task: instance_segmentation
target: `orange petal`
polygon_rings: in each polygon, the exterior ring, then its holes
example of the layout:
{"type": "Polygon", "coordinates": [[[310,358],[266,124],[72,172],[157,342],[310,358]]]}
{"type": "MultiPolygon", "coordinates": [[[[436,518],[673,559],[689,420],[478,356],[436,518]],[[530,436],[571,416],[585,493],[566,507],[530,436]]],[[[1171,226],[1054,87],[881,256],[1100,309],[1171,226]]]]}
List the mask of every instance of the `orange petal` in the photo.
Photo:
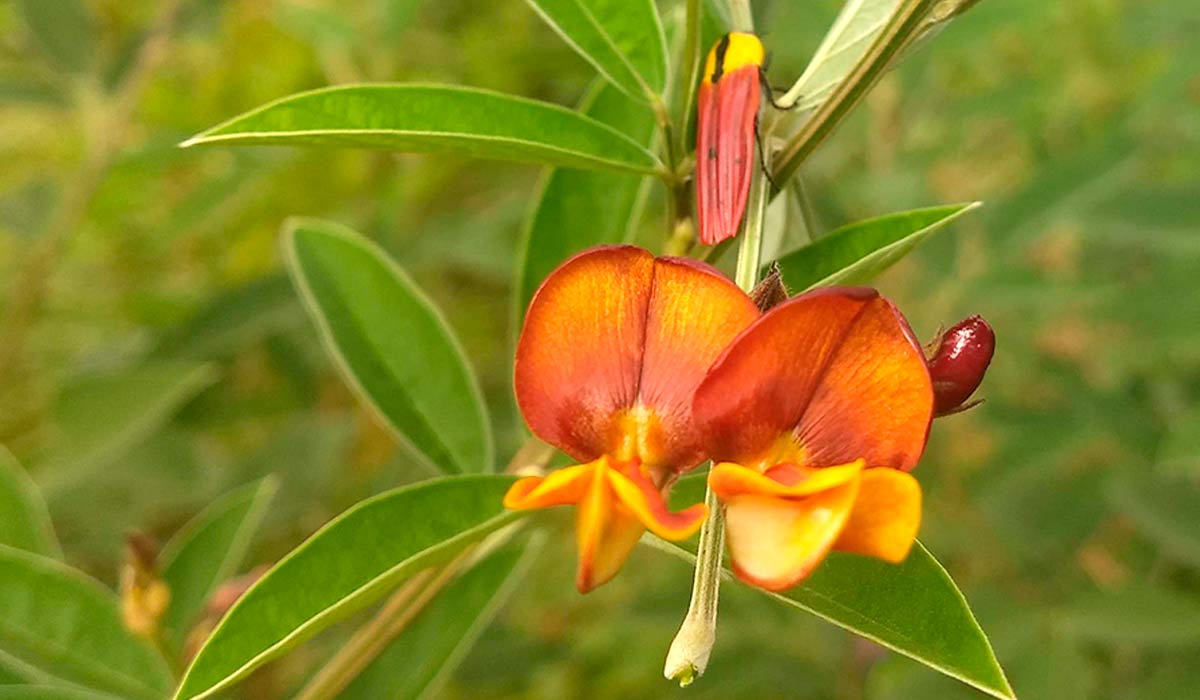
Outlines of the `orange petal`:
{"type": "Polygon", "coordinates": [[[843,484],[807,497],[788,499],[764,495],[737,495],[725,502],[727,537],[732,569],[738,577],[754,585],[773,591],[782,591],[796,584],[811,573],[832,548],[848,519],[859,488],[859,479],[855,478],[843,484]]]}
{"type": "Polygon", "coordinates": [[[606,467],[599,465],[588,473],[590,477],[586,492],[578,505],[576,515],[576,534],[578,557],[576,585],[580,593],[586,593],[614,577],[636,545],[645,528],[636,516],[631,513],[615,497],[606,477],[607,472],[612,471],[606,467]]]}
{"type": "Polygon", "coordinates": [[[921,491],[918,483],[910,474],[887,468],[866,469],[862,474],[859,493],[844,529],[834,545],[834,549],[875,557],[893,563],[899,563],[905,559],[915,540],[921,519],[921,491]]]}
{"type": "Polygon", "coordinates": [[[892,304],[871,289],[832,287],[804,294],[776,307],[739,335],[716,363],[698,388],[693,406],[698,427],[710,438],[710,450],[714,459],[764,467],[775,463],[767,458],[781,435],[792,435],[804,466],[825,467],[863,459],[869,465],[913,469],[923,451],[932,415],[933,395],[923,356],[907,324],[892,304]]]}
{"type": "Polygon", "coordinates": [[[703,504],[697,504],[676,513],[670,511],[661,494],[649,479],[637,472],[636,468],[620,472],[614,469],[608,470],[608,478],[612,489],[621,502],[645,527],[664,539],[677,541],[688,538],[698,530],[707,514],[707,507],[703,504]]]}
{"type": "Polygon", "coordinates": [[[860,460],[849,464],[819,469],[790,465],[781,465],[771,469],[766,474],[734,463],[719,463],[710,470],[708,481],[710,487],[723,502],[738,496],[747,495],[762,495],[783,498],[795,498],[812,495],[844,484],[856,478],[865,464],[860,460]]]}
{"type": "Polygon", "coordinates": [[[586,492],[592,478],[593,464],[573,466],[557,470],[544,477],[525,477],[514,483],[505,495],[503,504],[507,509],[520,510],[543,508],[560,505],[576,504],[581,500],[586,492]]]}
{"type": "Polygon", "coordinates": [[[710,364],[729,341],[759,315],[748,297],[713,269],[698,263],[667,258],[655,260],[648,252],[631,246],[597,247],[571,258],[547,278],[531,302],[516,353],[515,388],[518,404],[532,432],[581,461],[591,461],[606,453],[651,464],[670,464],[672,469],[691,467],[704,458],[701,442],[691,423],[691,395],[710,364]]]}

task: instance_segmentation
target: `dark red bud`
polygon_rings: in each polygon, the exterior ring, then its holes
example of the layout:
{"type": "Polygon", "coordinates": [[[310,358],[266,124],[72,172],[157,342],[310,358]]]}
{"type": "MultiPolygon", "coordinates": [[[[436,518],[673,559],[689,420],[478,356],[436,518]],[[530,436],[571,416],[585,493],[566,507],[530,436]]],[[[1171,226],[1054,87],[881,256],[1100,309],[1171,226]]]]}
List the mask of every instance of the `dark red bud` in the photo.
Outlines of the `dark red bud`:
{"type": "Polygon", "coordinates": [[[976,404],[963,405],[980,384],[993,356],[995,341],[994,333],[984,319],[976,315],[959,322],[942,335],[928,363],[935,399],[935,416],[942,416],[968,409],[976,404]]]}

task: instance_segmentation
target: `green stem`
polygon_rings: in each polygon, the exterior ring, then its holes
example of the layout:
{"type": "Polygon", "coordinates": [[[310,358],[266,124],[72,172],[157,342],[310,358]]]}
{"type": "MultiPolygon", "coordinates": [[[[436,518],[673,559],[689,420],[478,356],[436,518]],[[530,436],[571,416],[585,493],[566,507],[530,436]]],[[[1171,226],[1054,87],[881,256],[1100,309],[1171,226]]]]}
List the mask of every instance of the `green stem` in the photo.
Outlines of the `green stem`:
{"type": "MultiPolygon", "coordinates": [[[[715,639],[724,539],[724,518],[720,503],[711,489],[706,489],[705,502],[709,514],[701,528],[691,600],[684,620],[668,652],[664,670],[664,676],[686,686],[704,673],[715,639]]],[[[736,265],[735,282],[748,293],[758,282],[763,228],[771,187],[765,169],[756,169],[752,180],[736,265]]]]}

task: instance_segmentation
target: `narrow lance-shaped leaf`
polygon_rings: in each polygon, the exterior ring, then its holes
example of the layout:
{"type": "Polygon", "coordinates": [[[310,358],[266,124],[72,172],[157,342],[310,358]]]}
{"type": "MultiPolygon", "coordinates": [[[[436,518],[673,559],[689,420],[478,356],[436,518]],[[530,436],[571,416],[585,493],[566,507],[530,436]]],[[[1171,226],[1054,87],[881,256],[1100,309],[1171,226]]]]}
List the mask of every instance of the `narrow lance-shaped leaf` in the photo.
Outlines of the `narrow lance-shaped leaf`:
{"type": "Polygon", "coordinates": [[[381,249],[355,232],[333,223],[297,218],[285,224],[284,244],[290,270],[312,318],[345,378],[378,413],[395,434],[440,471],[452,473],[489,471],[492,467],[493,447],[490,425],[477,381],[467,364],[462,349],[436,308],[406,275],[381,249]]]}
{"type": "Polygon", "coordinates": [[[859,284],[871,280],[908,254],[929,236],[964,214],[980,205],[976,202],[935,207],[891,214],[842,227],[807,245],[784,255],[777,261],[790,292],[797,293],[816,287],[838,284],[859,284]]]}
{"type": "Polygon", "coordinates": [[[0,652],[0,664],[36,683],[71,683],[110,692],[124,698],[155,700],[165,697],[172,682],[166,663],[149,643],[135,637],[124,628],[117,598],[99,583],[57,561],[0,545],[0,652]]]}
{"type": "Polygon", "coordinates": [[[210,697],[244,677],[254,669],[344,617],[381,598],[397,584],[422,569],[447,561],[468,545],[521,516],[504,508],[501,499],[515,478],[495,475],[454,477],[424,482],[369,498],[345,512],[280,561],[237,602],[198,653],[183,680],[176,697],[182,699],[210,697]]]}
{"type": "Polygon", "coordinates": [[[122,700],[119,697],[86,689],[66,686],[42,685],[14,685],[6,686],[0,685],[0,700],[122,700]]]}
{"type": "Polygon", "coordinates": [[[666,85],[667,61],[664,33],[654,2],[650,0],[526,0],[561,37],[610,82],[631,97],[643,100],[661,97],[666,85]]]}
{"type": "Polygon", "coordinates": [[[408,84],[382,84],[335,87],[291,95],[248,112],[185,141],[182,146],[207,144],[292,145],[356,147],[412,152],[441,153],[584,168],[653,173],[662,168],[655,156],[623,134],[595,120],[557,105],[476,89],[453,86],[408,84]]]}
{"type": "Polygon", "coordinates": [[[162,575],[170,590],[170,602],[160,624],[164,636],[173,651],[181,650],[190,628],[221,583],[236,574],[248,550],[252,538],[266,513],[266,509],[278,487],[276,478],[269,477],[230,493],[210,506],[190,521],[164,547],[160,556],[162,575]]]}
{"type": "Polygon", "coordinates": [[[859,59],[882,29],[896,7],[898,0],[847,0],[835,21],[817,49],[802,75],[781,99],[784,104],[791,104],[794,100],[797,110],[807,110],[823,102],[833,90],[849,73],[859,59]]]}
{"type": "MultiPolygon", "coordinates": [[[[997,698],[1010,699],[1015,697],[985,635],[972,614],[965,599],[945,570],[919,542],[904,561],[895,565],[872,558],[834,552],[818,567],[815,573],[801,584],[781,594],[753,589],[786,605],[812,613],[832,623],[914,659],[997,698]]],[[[693,562],[695,558],[690,552],[670,543],[648,537],[642,540],[659,549],[693,562]]],[[[786,623],[778,619],[781,631],[786,623]]]]}
{"type": "Polygon", "coordinates": [[[61,558],[62,552],[55,536],[47,509],[36,486],[13,456],[4,447],[0,445],[0,544],[55,558],[61,558]]]}
{"type": "MultiPolygon", "coordinates": [[[[518,329],[532,296],[546,276],[571,255],[598,244],[628,242],[633,235],[634,223],[641,207],[649,181],[628,175],[560,168],[547,172],[524,233],[517,275],[515,317],[518,329]]],[[[649,145],[654,135],[654,116],[646,109],[632,102],[613,87],[600,83],[585,97],[581,108],[586,114],[629,135],[643,145],[649,145]]]]}
{"type": "Polygon", "coordinates": [[[361,675],[338,696],[344,700],[370,700],[387,697],[391,700],[416,700],[435,693],[474,644],[504,602],[521,581],[540,548],[540,542],[521,541],[508,544],[489,554],[448,585],[361,675]]]}

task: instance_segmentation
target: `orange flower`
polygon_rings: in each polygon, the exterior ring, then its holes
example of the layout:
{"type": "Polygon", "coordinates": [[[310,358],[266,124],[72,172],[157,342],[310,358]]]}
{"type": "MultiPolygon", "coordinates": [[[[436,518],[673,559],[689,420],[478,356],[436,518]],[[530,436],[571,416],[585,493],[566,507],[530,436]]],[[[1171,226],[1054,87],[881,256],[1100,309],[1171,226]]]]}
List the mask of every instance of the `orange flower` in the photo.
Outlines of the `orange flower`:
{"type": "Polygon", "coordinates": [[[916,480],[906,472],[915,467],[925,447],[933,411],[933,392],[924,357],[905,320],[889,301],[867,288],[826,288],[797,297],[774,308],[738,336],[710,370],[696,392],[693,407],[696,424],[708,440],[714,465],[708,483],[724,504],[732,566],[738,577],[769,590],[787,589],[808,576],[832,548],[899,562],[907,556],[919,528],[921,493],[916,480]]]}
{"type": "Polygon", "coordinates": [[[579,562],[576,584],[584,593],[614,577],[646,528],[662,537],[676,541],[695,533],[707,513],[702,503],[671,514],[662,495],[679,474],[706,460],[705,442],[692,421],[692,397],[705,372],[730,341],[760,315],[749,297],[711,267],[686,259],[656,258],[640,248],[622,246],[593,248],[567,261],[546,279],[530,304],[516,352],[515,389],[518,405],[532,432],[580,462],[545,476],[520,479],[506,495],[505,506],[516,510],[575,504],[579,562]]]}

